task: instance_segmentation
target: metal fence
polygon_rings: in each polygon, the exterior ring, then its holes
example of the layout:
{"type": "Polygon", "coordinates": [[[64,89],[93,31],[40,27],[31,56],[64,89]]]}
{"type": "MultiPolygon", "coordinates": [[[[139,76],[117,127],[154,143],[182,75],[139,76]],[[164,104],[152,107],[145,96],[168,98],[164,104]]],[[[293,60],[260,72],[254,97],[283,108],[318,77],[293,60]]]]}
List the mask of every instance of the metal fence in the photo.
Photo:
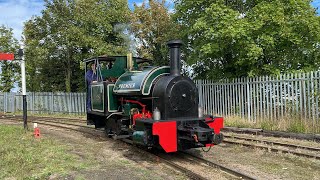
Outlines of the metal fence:
{"type": "MultiPolygon", "coordinates": [[[[28,112],[35,113],[41,113],[52,114],[56,113],[75,114],[85,114],[86,106],[86,93],[64,93],[60,92],[56,93],[48,92],[28,92],[27,95],[27,108],[28,112]]],[[[0,93],[0,111],[7,113],[13,113],[22,112],[23,108],[22,101],[22,95],[19,93],[0,93]]]]}
{"type": "Polygon", "coordinates": [[[203,107],[205,112],[211,114],[215,114],[227,117],[228,116],[234,116],[244,118],[253,121],[260,119],[272,119],[274,120],[291,117],[313,121],[313,123],[319,122],[319,115],[320,79],[320,72],[311,72],[309,73],[303,73],[285,74],[275,77],[270,77],[266,76],[253,78],[242,78],[230,80],[225,80],[217,83],[209,80],[200,80],[196,81],[199,91],[200,99],[200,103],[203,107]]]}
{"type": "MultiPolygon", "coordinates": [[[[304,73],[286,74],[275,77],[267,77],[267,76],[252,78],[244,78],[214,82],[210,80],[197,80],[196,84],[199,90],[200,100],[200,104],[203,106],[206,113],[220,115],[226,117],[231,116],[235,116],[254,121],[258,119],[277,119],[292,116],[298,117],[302,119],[307,119],[313,122],[319,122],[320,72],[312,72],[310,73],[304,73]]],[[[35,113],[62,113],[85,114],[85,105],[86,97],[85,93],[71,93],[31,92],[27,94],[28,112],[35,113]]],[[[22,96],[18,93],[0,93],[0,111],[13,113],[22,111],[22,96]]]]}

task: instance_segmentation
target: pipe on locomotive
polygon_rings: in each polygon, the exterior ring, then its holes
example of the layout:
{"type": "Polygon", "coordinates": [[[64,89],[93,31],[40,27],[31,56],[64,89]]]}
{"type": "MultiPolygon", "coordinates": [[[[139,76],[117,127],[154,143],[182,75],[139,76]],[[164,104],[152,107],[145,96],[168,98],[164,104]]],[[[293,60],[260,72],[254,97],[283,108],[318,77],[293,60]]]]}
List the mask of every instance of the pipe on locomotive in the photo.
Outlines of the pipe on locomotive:
{"type": "Polygon", "coordinates": [[[170,75],[175,76],[180,76],[181,74],[181,69],[180,52],[180,48],[183,44],[181,40],[172,40],[167,43],[167,44],[170,50],[170,75]]]}

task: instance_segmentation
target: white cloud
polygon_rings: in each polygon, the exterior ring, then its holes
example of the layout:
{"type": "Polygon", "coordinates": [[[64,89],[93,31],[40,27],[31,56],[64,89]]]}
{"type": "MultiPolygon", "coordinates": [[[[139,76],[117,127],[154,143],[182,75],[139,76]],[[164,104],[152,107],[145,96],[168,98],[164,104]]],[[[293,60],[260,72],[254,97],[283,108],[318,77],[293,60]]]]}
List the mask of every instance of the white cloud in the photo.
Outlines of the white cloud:
{"type": "Polygon", "coordinates": [[[139,7],[142,6],[143,2],[138,2],[135,4],[139,7]]]}
{"type": "Polygon", "coordinates": [[[13,29],[14,35],[18,40],[20,40],[22,35],[23,27],[23,23],[30,19],[33,15],[40,15],[42,9],[43,11],[44,7],[44,3],[43,0],[0,0],[0,25],[4,25],[8,27],[13,29]]]}

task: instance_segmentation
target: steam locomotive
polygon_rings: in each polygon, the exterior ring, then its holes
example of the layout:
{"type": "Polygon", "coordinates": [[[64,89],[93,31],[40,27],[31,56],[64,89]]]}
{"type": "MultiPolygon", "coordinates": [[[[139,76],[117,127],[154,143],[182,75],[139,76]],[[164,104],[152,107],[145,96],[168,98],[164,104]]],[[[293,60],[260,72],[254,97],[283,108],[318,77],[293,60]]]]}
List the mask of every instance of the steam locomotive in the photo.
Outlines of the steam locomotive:
{"type": "Polygon", "coordinates": [[[190,78],[182,76],[180,70],[180,48],[182,45],[182,40],[173,40],[167,43],[170,50],[170,66],[141,66],[149,60],[136,57],[129,56],[102,56],[84,60],[87,68],[89,64],[95,64],[97,76],[93,82],[87,83],[87,97],[89,100],[87,114],[87,123],[93,125],[97,128],[104,128],[107,135],[118,139],[126,138],[131,139],[134,143],[148,147],[154,147],[161,148],[168,153],[192,148],[205,147],[209,147],[221,143],[223,136],[219,131],[223,126],[223,118],[204,115],[202,110],[199,106],[199,99],[197,87],[190,78]]]}

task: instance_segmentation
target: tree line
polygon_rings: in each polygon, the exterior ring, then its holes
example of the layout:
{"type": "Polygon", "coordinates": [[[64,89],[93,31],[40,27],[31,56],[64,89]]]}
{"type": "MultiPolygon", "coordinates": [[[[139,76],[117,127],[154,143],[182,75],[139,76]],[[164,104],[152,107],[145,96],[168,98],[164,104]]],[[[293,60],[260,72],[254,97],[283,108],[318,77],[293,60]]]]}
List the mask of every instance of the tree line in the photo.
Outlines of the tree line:
{"type": "MultiPolygon", "coordinates": [[[[140,5],[134,4],[130,10],[128,0],[45,0],[45,7],[40,16],[34,16],[24,23],[23,37],[22,41],[25,45],[25,57],[27,69],[27,91],[56,91],[75,92],[84,91],[84,65],[81,60],[91,57],[102,55],[125,55],[129,52],[133,52],[137,56],[154,60],[155,65],[167,65],[169,60],[167,42],[172,39],[182,39],[184,43],[182,52],[185,69],[184,73],[189,75],[196,79],[208,79],[219,80],[225,78],[250,77],[264,75],[276,75],[286,72],[318,70],[320,61],[320,19],[315,8],[311,6],[311,0],[199,0],[195,1],[187,0],[176,0],[173,5],[164,0],[151,0],[145,1],[140,5]]],[[[20,78],[18,63],[0,62],[2,70],[0,80],[0,91],[9,92],[20,78]]],[[[0,30],[0,51],[11,52],[18,50],[18,42],[13,36],[12,29],[1,25],[0,30]]]]}

